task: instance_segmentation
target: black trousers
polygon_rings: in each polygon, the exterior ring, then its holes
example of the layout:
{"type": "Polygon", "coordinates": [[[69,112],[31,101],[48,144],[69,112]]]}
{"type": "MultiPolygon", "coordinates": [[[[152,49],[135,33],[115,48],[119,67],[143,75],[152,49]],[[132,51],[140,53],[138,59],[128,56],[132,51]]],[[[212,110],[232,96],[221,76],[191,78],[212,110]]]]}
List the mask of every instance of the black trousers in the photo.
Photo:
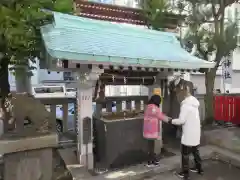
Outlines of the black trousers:
{"type": "Polygon", "coordinates": [[[154,151],[155,147],[155,140],[148,140],[148,157],[149,155],[148,160],[149,162],[153,162],[156,161],[156,155],[154,151]]]}
{"type": "Polygon", "coordinates": [[[201,161],[202,162],[199,151],[199,146],[187,146],[182,144],[181,146],[182,162],[182,172],[183,172],[185,177],[188,177],[189,175],[189,155],[192,154],[194,158],[195,166],[195,167],[198,171],[202,171],[202,165],[201,161]]]}

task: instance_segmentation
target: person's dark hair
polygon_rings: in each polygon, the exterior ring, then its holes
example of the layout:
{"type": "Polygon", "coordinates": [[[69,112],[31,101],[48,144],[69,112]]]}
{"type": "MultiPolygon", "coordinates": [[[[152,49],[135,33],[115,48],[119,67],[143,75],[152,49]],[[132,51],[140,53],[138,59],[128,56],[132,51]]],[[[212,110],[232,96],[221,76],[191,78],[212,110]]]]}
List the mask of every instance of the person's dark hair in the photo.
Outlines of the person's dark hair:
{"type": "Polygon", "coordinates": [[[150,99],[148,103],[149,104],[154,104],[159,107],[161,103],[161,97],[158,95],[153,95],[150,99]]]}

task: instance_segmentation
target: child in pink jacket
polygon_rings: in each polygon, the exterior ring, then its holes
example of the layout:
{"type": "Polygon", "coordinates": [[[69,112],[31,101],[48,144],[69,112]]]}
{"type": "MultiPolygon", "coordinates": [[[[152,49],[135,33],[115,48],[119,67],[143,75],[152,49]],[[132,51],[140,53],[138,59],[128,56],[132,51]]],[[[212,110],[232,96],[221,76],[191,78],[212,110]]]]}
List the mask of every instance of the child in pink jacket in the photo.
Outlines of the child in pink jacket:
{"type": "Polygon", "coordinates": [[[148,164],[147,166],[149,167],[158,165],[159,163],[154,152],[155,140],[161,138],[160,135],[160,121],[162,120],[168,122],[168,117],[164,115],[161,111],[159,107],[161,102],[161,97],[158,95],[153,95],[150,99],[146,108],[144,115],[143,135],[148,141],[148,147],[149,159],[148,164]]]}

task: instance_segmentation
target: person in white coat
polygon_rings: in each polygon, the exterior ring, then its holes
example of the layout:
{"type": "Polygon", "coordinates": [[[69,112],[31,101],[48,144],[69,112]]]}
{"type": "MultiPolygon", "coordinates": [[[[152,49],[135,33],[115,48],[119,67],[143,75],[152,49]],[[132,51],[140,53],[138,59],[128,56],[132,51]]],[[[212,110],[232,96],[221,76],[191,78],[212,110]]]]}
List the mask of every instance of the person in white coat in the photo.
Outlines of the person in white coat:
{"type": "Polygon", "coordinates": [[[190,94],[189,88],[187,84],[182,84],[177,91],[183,100],[181,102],[180,113],[179,118],[169,120],[169,123],[176,125],[182,126],[181,148],[182,160],[182,170],[179,174],[178,172],[177,175],[185,180],[189,179],[189,170],[201,174],[203,173],[201,162],[201,158],[199,153],[199,149],[201,133],[201,125],[199,111],[199,102],[195,97],[190,94]],[[194,168],[189,168],[189,155],[191,154],[194,156],[195,166],[194,168]]]}

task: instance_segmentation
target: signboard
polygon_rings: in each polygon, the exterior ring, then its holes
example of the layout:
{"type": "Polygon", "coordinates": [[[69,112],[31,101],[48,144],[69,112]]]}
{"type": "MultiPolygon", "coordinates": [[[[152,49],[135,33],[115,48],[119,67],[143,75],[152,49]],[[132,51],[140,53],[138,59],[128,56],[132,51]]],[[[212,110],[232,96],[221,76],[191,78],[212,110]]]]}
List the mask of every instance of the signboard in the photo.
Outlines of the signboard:
{"type": "Polygon", "coordinates": [[[233,53],[231,53],[233,52],[229,53],[229,55],[223,58],[222,67],[222,74],[223,82],[226,84],[231,84],[232,82],[232,61],[233,53]]]}

